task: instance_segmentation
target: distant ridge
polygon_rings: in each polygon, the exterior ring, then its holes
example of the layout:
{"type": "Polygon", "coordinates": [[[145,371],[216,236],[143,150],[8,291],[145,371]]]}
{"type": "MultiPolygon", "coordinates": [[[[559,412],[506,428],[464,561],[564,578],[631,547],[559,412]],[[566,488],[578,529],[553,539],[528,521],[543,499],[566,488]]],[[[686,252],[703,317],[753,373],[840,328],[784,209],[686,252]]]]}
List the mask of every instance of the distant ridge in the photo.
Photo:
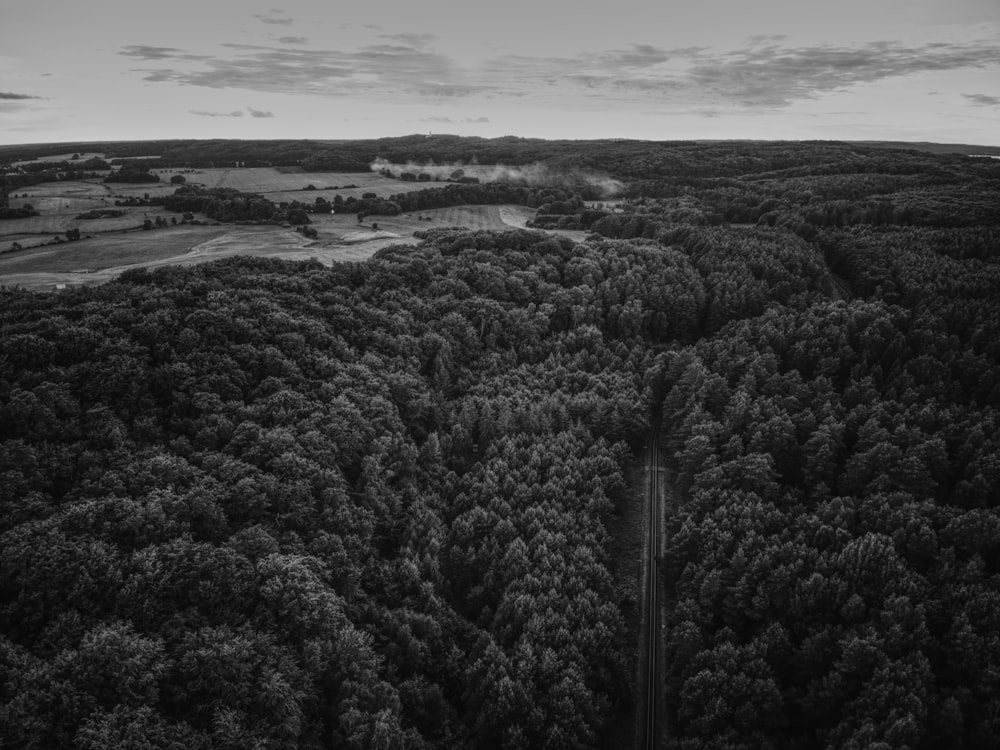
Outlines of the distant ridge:
{"type": "Polygon", "coordinates": [[[946,144],[930,142],[884,141],[850,141],[847,143],[854,143],[865,146],[879,148],[890,148],[922,151],[937,154],[958,153],[968,155],[977,155],[1000,156],[1000,146],[988,146],[964,144],[946,144]]]}
{"type": "MultiPolygon", "coordinates": [[[[290,146],[306,150],[318,146],[382,142],[390,143],[413,138],[427,139],[426,133],[418,136],[406,135],[393,138],[359,139],[162,139],[147,140],[56,142],[43,142],[31,144],[0,144],[0,162],[36,158],[77,151],[106,151],[113,152],[126,151],[121,156],[132,155],[131,148],[150,149],[150,154],[174,148],[212,144],[238,146],[260,145],[265,146],[290,146]]],[[[485,139],[474,136],[435,134],[431,140],[494,143],[525,143],[544,144],[595,143],[633,144],[647,142],[662,145],[745,143],[769,144],[790,143],[807,144],[812,143],[856,145],[865,147],[920,151],[935,154],[952,154],[1000,156],[1000,146],[940,143],[923,141],[909,141],[782,139],[685,139],[673,141],[644,139],[613,138],[573,140],[508,137],[485,139]]]]}

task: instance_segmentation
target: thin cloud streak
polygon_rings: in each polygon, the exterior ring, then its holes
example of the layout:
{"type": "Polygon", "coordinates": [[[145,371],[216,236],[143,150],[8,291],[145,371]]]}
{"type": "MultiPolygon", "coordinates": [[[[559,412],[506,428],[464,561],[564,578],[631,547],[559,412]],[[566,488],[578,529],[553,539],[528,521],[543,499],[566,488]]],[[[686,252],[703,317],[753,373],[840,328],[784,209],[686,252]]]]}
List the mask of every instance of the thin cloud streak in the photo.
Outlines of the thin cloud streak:
{"type": "Polygon", "coordinates": [[[405,32],[401,33],[381,35],[383,38],[392,40],[414,48],[422,48],[427,46],[437,38],[435,35],[427,33],[413,33],[405,32]]]}
{"type": "Polygon", "coordinates": [[[177,48],[145,45],[128,45],[120,50],[118,54],[138,60],[144,61],[161,60],[192,61],[200,61],[209,60],[211,56],[205,55],[189,54],[177,48]]]}
{"type": "Polygon", "coordinates": [[[456,119],[446,116],[432,116],[418,119],[421,122],[427,122],[443,124],[487,124],[491,122],[490,118],[486,117],[469,117],[456,119]]]}
{"type": "Polygon", "coordinates": [[[978,93],[976,94],[963,94],[962,96],[975,104],[979,106],[995,106],[1000,105],[1000,96],[992,96],[978,93]]]}
{"type": "Polygon", "coordinates": [[[190,113],[200,116],[207,117],[241,117],[245,114],[241,111],[237,110],[231,112],[225,113],[197,110],[189,110],[190,113]]]}
{"type": "Polygon", "coordinates": [[[255,14],[253,17],[263,23],[271,25],[291,25],[294,21],[293,19],[288,17],[275,15],[276,11],[272,11],[271,14],[255,14]]]}
{"type": "Polygon", "coordinates": [[[0,100],[12,100],[16,101],[27,100],[35,100],[42,99],[42,97],[32,95],[9,92],[0,92],[0,100]]]}

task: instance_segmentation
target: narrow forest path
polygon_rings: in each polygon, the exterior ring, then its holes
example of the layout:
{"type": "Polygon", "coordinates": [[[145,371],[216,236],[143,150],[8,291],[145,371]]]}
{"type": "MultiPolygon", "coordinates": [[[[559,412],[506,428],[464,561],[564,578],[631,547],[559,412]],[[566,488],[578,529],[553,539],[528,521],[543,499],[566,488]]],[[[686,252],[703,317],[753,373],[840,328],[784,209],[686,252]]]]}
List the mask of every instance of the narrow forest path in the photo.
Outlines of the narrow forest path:
{"type": "MultiPolygon", "coordinates": [[[[647,591],[651,561],[655,561],[656,552],[651,545],[651,492],[657,474],[662,474],[658,459],[656,470],[651,466],[652,458],[658,454],[653,442],[659,430],[654,427],[644,445],[636,448],[628,474],[629,491],[608,528],[612,539],[611,555],[614,562],[611,569],[615,587],[620,591],[622,611],[625,623],[625,636],[636,649],[630,652],[630,684],[633,699],[627,704],[619,706],[604,733],[600,746],[609,750],[644,747],[644,731],[647,701],[646,694],[649,642],[647,591]]],[[[651,422],[658,424],[658,415],[654,414],[651,422]]],[[[658,494],[662,497],[663,484],[661,480],[658,494]]]]}
{"type": "Polygon", "coordinates": [[[662,501],[664,484],[660,462],[659,428],[655,422],[645,452],[643,507],[644,525],[642,557],[642,599],[638,646],[637,703],[634,747],[649,750],[657,747],[662,729],[660,677],[662,673],[662,603],[659,565],[662,543],[663,505],[662,501]]]}

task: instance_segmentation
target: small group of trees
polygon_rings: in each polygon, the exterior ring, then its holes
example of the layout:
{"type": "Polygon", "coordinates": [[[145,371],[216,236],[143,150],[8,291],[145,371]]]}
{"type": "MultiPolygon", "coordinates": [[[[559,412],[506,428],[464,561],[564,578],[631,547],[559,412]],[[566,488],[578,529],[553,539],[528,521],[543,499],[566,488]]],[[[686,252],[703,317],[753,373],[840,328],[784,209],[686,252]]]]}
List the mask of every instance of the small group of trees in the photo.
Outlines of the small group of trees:
{"type": "Polygon", "coordinates": [[[104,183],[153,183],[160,182],[160,175],[150,171],[149,165],[140,161],[126,161],[121,167],[104,178],[104,183]]]}
{"type": "Polygon", "coordinates": [[[18,208],[0,207],[0,220],[8,220],[21,219],[39,215],[31,204],[25,204],[18,208]]]}
{"type": "Polygon", "coordinates": [[[91,209],[76,216],[75,220],[90,220],[112,218],[118,218],[125,215],[126,212],[115,209],[91,209]]]}
{"type": "MultiPolygon", "coordinates": [[[[164,228],[168,226],[175,226],[179,224],[176,216],[170,217],[169,222],[165,217],[157,216],[152,219],[145,218],[142,225],[142,229],[147,231],[156,228],[164,228]]],[[[185,221],[180,223],[187,223],[191,219],[185,219],[185,221]]]]}

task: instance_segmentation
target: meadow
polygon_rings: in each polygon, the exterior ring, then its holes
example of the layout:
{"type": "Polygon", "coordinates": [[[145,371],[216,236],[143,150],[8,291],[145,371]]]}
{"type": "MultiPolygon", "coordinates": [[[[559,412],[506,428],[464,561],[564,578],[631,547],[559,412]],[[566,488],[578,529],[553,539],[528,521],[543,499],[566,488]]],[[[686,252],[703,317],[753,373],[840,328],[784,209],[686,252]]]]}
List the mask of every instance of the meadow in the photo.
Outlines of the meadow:
{"type": "MultiPolygon", "coordinates": [[[[394,244],[416,244],[413,232],[438,227],[464,227],[470,230],[500,230],[523,227],[535,214],[534,208],[512,205],[475,205],[440,208],[389,216],[370,217],[360,224],[355,214],[310,214],[319,237],[310,240],[289,229],[276,226],[238,226],[218,223],[196,213],[201,225],[182,225],[143,230],[143,222],[160,218],[168,222],[181,217],[158,206],[124,206],[116,203],[171,195],[179,187],[170,178],[181,174],[186,184],[208,188],[229,188],[262,196],[275,203],[298,201],[309,205],[321,197],[331,203],[338,194],[344,200],[372,193],[381,198],[450,184],[436,181],[405,181],[373,172],[305,172],[299,167],[254,167],[246,168],[168,168],[151,170],[160,176],[160,183],[105,183],[99,178],[44,183],[16,190],[9,198],[10,207],[32,206],[40,215],[0,222],[0,285],[13,285],[36,289],[103,283],[130,268],[198,262],[237,254],[274,256],[290,259],[314,258],[324,263],[364,260],[382,248],[394,244]],[[122,211],[122,216],[80,220],[81,213],[104,209],[122,211]],[[80,229],[81,240],[64,241],[67,230],[80,229]],[[23,249],[11,252],[15,243],[23,249]]],[[[587,235],[584,231],[551,231],[579,241],[587,235]]]]}
{"type": "Polygon", "coordinates": [[[320,196],[331,202],[336,196],[360,198],[366,193],[373,193],[382,198],[401,193],[426,189],[442,183],[406,182],[374,173],[319,172],[307,173],[297,168],[153,169],[162,178],[159,183],[128,184],[124,183],[105,184],[99,179],[51,182],[19,189],[9,197],[10,206],[16,208],[29,204],[40,212],[40,216],[0,223],[0,243],[22,236],[59,233],[78,225],[82,232],[112,231],[142,224],[142,218],[155,216],[156,207],[116,207],[126,211],[126,215],[116,220],[76,220],[78,214],[93,209],[116,208],[115,201],[170,195],[179,187],[169,181],[176,175],[184,176],[187,184],[211,188],[229,188],[248,193],[257,193],[276,203],[298,201],[311,204],[320,196]]]}
{"type": "Polygon", "coordinates": [[[314,202],[317,197],[323,197],[332,202],[334,196],[339,194],[345,199],[349,197],[361,198],[364,193],[374,193],[383,199],[395,194],[434,187],[434,183],[401,181],[372,172],[359,173],[349,172],[306,172],[294,167],[261,167],[257,168],[236,168],[185,170],[155,170],[167,184],[171,176],[177,173],[182,174],[190,183],[203,185],[209,188],[221,187],[237,189],[242,192],[257,193],[277,203],[287,201],[314,202]]]}
{"type": "MultiPolygon", "coordinates": [[[[208,223],[201,225],[178,225],[145,231],[138,228],[144,217],[172,216],[154,208],[131,208],[120,218],[73,222],[68,209],[57,209],[50,214],[6,222],[0,230],[17,223],[22,232],[0,234],[0,243],[19,241],[26,249],[0,254],[0,284],[42,290],[64,285],[92,285],[104,282],[131,268],[195,263],[236,255],[268,256],[296,260],[312,258],[328,265],[337,261],[362,261],[384,247],[396,244],[417,244],[413,232],[439,227],[463,227],[473,230],[502,230],[523,226],[533,210],[519,206],[458,206],[387,217],[373,217],[360,224],[354,214],[311,214],[318,237],[310,240],[288,228],[276,226],[254,226],[208,223]],[[81,227],[84,238],[73,242],[52,242],[52,237],[73,225],[81,227]]],[[[558,232],[572,236],[583,236],[584,232],[558,232]]],[[[44,185],[35,190],[44,194],[50,187],[44,185]]]]}

